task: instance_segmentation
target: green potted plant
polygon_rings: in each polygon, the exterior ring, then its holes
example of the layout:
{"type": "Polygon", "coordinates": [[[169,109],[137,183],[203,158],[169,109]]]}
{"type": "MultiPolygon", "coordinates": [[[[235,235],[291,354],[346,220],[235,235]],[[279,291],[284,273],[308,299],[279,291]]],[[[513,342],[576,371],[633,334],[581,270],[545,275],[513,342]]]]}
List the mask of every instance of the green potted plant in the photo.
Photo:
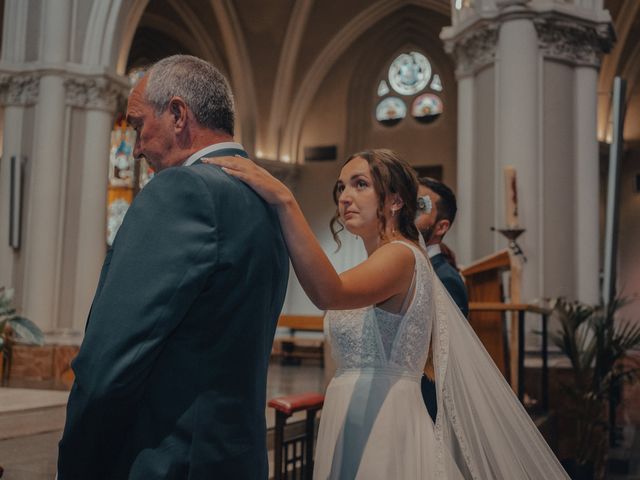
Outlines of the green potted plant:
{"type": "Polygon", "coordinates": [[[575,419],[577,428],[575,458],[565,466],[574,479],[604,478],[609,439],[608,406],[623,385],[637,380],[640,372],[638,357],[628,355],[631,351],[640,349],[640,324],[620,318],[619,310],[630,302],[626,299],[617,298],[606,307],[588,305],[580,302],[570,302],[561,298],[553,301],[553,311],[560,324],[560,330],[550,334],[550,339],[568,359],[572,368],[572,381],[562,385],[570,403],[566,413],[575,419]]]}
{"type": "Polygon", "coordinates": [[[0,350],[1,354],[0,363],[2,375],[2,383],[5,384],[9,374],[12,344],[16,342],[29,345],[42,345],[44,342],[44,335],[38,326],[28,319],[16,314],[16,310],[12,306],[14,289],[8,289],[4,287],[0,287],[0,350]]]}

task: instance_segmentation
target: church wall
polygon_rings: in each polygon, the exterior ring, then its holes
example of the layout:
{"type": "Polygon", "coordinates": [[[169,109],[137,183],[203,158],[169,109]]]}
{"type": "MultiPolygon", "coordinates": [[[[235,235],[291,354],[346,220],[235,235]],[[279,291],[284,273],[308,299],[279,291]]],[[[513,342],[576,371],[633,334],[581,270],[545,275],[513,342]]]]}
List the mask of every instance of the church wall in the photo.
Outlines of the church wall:
{"type": "Polygon", "coordinates": [[[640,293],[640,192],[636,191],[636,175],[640,175],[640,145],[636,144],[634,148],[626,152],[621,167],[621,178],[619,190],[620,199],[618,243],[618,290],[625,294],[640,293]]]}
{"type": "MultiPolygon", "coordinates": [[[[332,188],[339,171],[338,162],[325,162],[302,165],[298,176],[294,193],[315,235],[318,239],[324,251],[329,254],[336,248],[329,230],[329,223],[334,213],[335,208],[331,195],[332,188]]],[[[284,313],[293,314],[307,314],[316,315],[321,313],[311,302],[302,289],[292,269],[291,270],[284,309],[284,313]]]]}
{"type": "MultiPolygon", "coordinates": [[[[345,78],[349,78],[353,71],[351,64],[343,57],[326,77],[307,114],[301,134],[299,158],[304,158],[304,146],[337,145],[337,159],[333,161],[308,163],[300,166],[300,173],[295,182],[294,193],[315,235],[318,239],[324,251],[329,255],[335,250],[336,246],[329,231],[329,222],[335,211],[331,193],[342,164],[350,152],[345,152],[346,113],[347,95],[345,78]]],[[[287,296],[283,312],[290,314],[319,314],[320,312],[310,301],[297,280],[293,271],[291,271],[287,296]]]]}
{"type": "Polygon", "coordinates": [[[624,134],[625,141],[640,141],[640,82],[638,82],[634,91],[632,91],[627,100],[627,109],[625,117],[624,134]]]}
{"type": "Polygon", "coordinates": [[[542,180],[541,205],[542,222],[539,241],[541,242],[542,266],[541,276],[544,280],[541,291],[543,297],[572,296],[576,293],[574,258],[572,254],[574,250],[574,228],[575,212],[572,207],[574,203],[574,150],[571,141],[566,141],[573,137],[574,126],[573,121],[575,84],[573,67],[566,64],[547,60],[543,67],[543,87],[544,91],[542,109],[542,157],[541,176],[542,180]]]}
{"type": "Polygon", "coordinates": [[[496,202],[496,139],[498,134],[495,130],[495,108],[496,103],[495,98],[496,80],[494,67],[489,67],[476,74],[474,87],[475,135],[476,163],[474,184],[481,188],[474,189],[473,213],[471,212],[473,225],[472,230],[474,237],[471,243],[472,247],[471,258],[475,260],[487,255],[494,253],[497,247],[495,243],[495,234],[489,230],[491,226],[496,226],[494,213],[496,202]]]}

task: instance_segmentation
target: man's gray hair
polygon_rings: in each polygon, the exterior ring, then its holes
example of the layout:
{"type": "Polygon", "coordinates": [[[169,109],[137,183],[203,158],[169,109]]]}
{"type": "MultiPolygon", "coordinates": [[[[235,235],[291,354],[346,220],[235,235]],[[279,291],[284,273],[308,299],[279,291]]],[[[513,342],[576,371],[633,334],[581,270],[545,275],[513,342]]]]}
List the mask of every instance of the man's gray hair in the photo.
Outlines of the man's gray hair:
{"type": "Polygon", "coordinates": [[[224,76],[211,64],[199,58],[188,55],[173,55],[157,62],[147,72],[146,99],[153,107],[158,114],[164,112],[168,106],[171,98],[176,96],[182,98],[200,124],[212,130],[220,130],[234,136],[234,107],[233,98],[229,84],[224,76]]]}

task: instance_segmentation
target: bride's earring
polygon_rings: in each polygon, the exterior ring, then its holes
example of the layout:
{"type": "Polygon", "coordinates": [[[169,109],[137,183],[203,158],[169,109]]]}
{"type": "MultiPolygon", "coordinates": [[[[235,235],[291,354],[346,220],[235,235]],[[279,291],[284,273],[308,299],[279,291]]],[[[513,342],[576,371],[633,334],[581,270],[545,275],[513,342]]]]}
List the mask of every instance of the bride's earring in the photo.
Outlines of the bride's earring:
{"type": "MultiPolygon", "coordinates": [[[[396,233],[396,222],[394,222],[394,224],[392,228],[392,235],[395,235],[396,233]]],[[[395,219],[396,214],[397,210],[392,210],[392,217],[395,219]]]]}

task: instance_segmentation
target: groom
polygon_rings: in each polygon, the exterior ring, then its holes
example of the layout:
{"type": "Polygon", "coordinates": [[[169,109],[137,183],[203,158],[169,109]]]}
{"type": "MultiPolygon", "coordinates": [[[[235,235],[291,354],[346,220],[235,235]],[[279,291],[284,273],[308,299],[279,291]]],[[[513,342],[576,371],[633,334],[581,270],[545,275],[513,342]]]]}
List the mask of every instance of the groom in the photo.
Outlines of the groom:
{"type": "Polygon", "coordinates": [[[288,258],[276,214],[251,189],[214,166],[201,163],[201,157],[246,154],[241,145],[233,142],[234,124],[233,100],[227,81],[213,66],[195,57],[176,55],[157,62],[130,93],[126,119],[137,132],[134,156],[145,157],[157,174],[132,203],[104,263],[80,352],[73,364],[76,379],[70,395],[64,432],[59,445],[58,475],[60,480],[141,479],[266,479],[268,475],[265,422],[266,373],[276,323],[284,298],[288,274],[288,258]]]}
{"type": "MultiPolygon", "coordinates": [[[[469,311],[467,291],[463,279],[457,269],[448,262],[440,248],[444,237],[451,227],[457,212],[457,204],[455,195],[450,188],[443,183],[428,177],[419,177],[418,194],[422,205],[415,223],[427,246],[427,253],[436,274],[464,316],[467,316],[469,311]]],[[[421,388],[426,407],[431,417],[435,423],[437,411],[437,402],[435,384],[424,374],[421,383],[421,388]]]]}

